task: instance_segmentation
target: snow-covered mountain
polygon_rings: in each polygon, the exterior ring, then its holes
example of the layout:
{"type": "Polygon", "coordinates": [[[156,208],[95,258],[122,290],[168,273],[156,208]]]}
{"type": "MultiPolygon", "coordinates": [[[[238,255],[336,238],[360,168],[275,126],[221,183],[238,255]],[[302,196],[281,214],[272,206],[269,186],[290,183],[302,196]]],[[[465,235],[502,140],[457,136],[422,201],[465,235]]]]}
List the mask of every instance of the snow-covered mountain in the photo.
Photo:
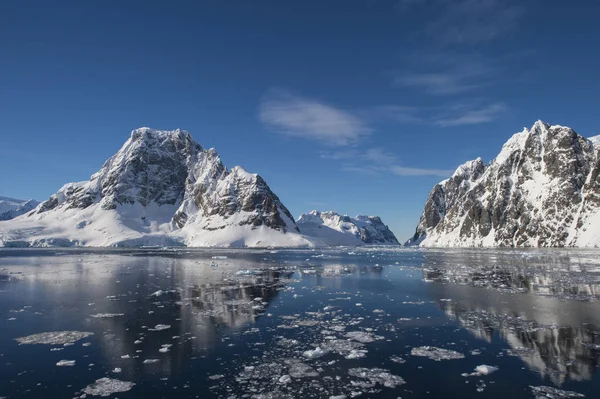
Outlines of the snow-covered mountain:
{"type": "Polygon", "coordinates": [[[384,225],[380,218],[376,216],[367,216],[359,215],[354,218],[340,215],[335,212],[321,212],[314,210],[309,213],[301,215],[296,222],[302,234],[319,239],[329,245],[352,245],[375,244],[399,244],[396,238],[386,225],[384,225]]]}
{"type": "Polygon", "coordinates": [[[537,121],[531,129],[525,129],[508,140],[497,157],[487,167],[480,158],[460,166],[452,177],[437,184],[430,193],[414,237],[406,243],[428,246],[600,246],[600,138],[586,139],[569,128],[537,121]]]}
{"type": "Polygon", "coordinates": [[[214,149],[205,150],[184,130],[164,131],[141,128],[133,131],[130,137],[119,151],[104,163],[101,169],[87,181],[67,184],[32,211],[10,221],[0,222],[0,245],[11,246],[124,246],[157,245],[219,246],[313,246],[312,242],[300,234],[291,214],[259,175],[249,173],[240,167],[227,169],[214,149]]]}
{"type": "Polygon", "coordinates": [[[0,220],[9,220],[28,212],[35,208],[40,202],[31,199],[29,200],[22,200],[4,197],[0,197],[0,220]]]}

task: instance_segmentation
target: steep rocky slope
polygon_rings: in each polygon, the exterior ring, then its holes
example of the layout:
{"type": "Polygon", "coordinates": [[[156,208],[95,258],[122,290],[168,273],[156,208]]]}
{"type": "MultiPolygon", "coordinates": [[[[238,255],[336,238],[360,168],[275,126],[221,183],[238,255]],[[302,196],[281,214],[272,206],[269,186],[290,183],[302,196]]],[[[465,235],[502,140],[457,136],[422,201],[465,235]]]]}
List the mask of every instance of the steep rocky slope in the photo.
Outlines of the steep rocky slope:
{"type": "Polygon", "coordinates": [[[437,184],[430,193],[414,236],[407,244],[418,244],[424,246],[523,246],[527,247],[550,246],[595,246],[600,244],[600,147],[597,140],[586,139],[568,127],[552,126],[538,120],[531,129],[525,129],[508,140],[497,157],[487,167],[480,158],[466,163],[458,168],[452,177],[437,184]]]}

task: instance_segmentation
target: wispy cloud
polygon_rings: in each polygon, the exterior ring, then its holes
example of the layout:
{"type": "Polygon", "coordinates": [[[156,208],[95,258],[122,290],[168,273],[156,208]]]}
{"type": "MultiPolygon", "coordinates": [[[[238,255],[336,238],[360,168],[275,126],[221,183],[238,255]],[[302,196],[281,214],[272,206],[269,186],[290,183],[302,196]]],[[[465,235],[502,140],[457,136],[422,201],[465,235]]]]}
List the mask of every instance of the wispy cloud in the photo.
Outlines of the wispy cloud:
{"type": "Polygon", "coordinates": [[[259,117],[262,122],[277,132],[286,135],[308,139],[335,146],[348,146],[356,143],[372,132],[371,128],[360,118],[349,112],[316,100],[298,96],[286,91],[271,89],[264,95],[260,105],[259,117]]]}
{"type": "Polygon", "coordinates": [[[399,0],[398,7],[404,14],[416,9],[425,9],[432,14],[429,23],[425,25],[424,33],[442,43],[451,44],[477,44],[491,41],[505,35],[515,29],[524,13],[522,2],[515,0],[399,0]]]}
{"type": "Polygon", "coordinates": [[[396,156],[379,147],[374,147],[361,151],[355,150],[351,152],[333,153],[322,154],[322,156],[329,159],[342,160],[342,170],[348,172],[358,173],[366,175],[391,174],[398,176],[431,176],[446,177],[452,174],[453,170],[419,168],[415,167],[408,167],[400,164],[396,156]]]}
{"type": "Polygon", "coordinates": [[[479,55],[471,54],[449,53],[432,52],[408,57],[409,63],[404,69],[393,71],[393,84],[402,87],[416,88],[432,95],[453,95],[468,92],[485,86],[493,82],[493,76],[500,71],[490,60],[479,55]]]}
{"type": "MultiPolygon", "coordinates": [[[[447,127],[482,124],[491,122],[501,117],[511,110],[504,102],[486,101],[482,99],[473,99],[450,102],[446,102],[440,105],[421,107],[408,107],[400,105],[390,105],[377,107],[364,111],[365,119],[370,121],[374,124],[376,120],[379,121],[385,119],[406,124],[440,127],[447,127]]],[[[336,156],[340,157],[343,155],[336,152],[336,156]]]]}
{"type": "Polygon", "coordinates": [[[459,107],[457,109],[450,112],[451,115],[443,116],[438,117],[434,122],[435,125],[442,127],[446,127],[481,124],[490,122],[497,119],[509,109],[504,103],[492,103],[490,104],[476,108],[466,109],[459,107]]]}

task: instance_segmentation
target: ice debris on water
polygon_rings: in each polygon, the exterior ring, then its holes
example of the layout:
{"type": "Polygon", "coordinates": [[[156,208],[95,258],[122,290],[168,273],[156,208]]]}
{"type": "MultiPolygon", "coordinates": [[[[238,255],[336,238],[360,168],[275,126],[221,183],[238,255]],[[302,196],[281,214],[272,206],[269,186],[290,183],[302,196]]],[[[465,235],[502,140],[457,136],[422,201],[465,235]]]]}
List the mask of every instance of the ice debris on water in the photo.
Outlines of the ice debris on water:
{"type": "Polygon", "coordinates": [[[472,373],[463,373],[462,375],[463,377],[480,376],[488,375],[494,373],[498,371],[498,367],[486,365],[480,365],[476,367],[472,373]]]}
{"type": "Polygon", "coordinates": [[[60,361],[56,363],[56,366],[62,367],[75,366],[76,361],[74,360],[60,360],[60,361]]]}
{"type": "Polygon", "coordinates": [[[165,330],[171,328],[171,325],[159,324],[157,324],[153,329],[149,329],[149,331],[160,331],[165,330]]]}
{"type": "Polygon", "coordinates": [[[329,350],[325,349],[320,348],[322,347],[317,347],[313,350],[308,350],[304,352],[303,351],[303,356],[309,359],[314,359],[319,358],[329,353],[329,350]]]}
{"type": "Polygon", "coordinates": [[[296,359],[289,359],[285,361],[288,367],[288,372],[291,377],[296,378],[301,378],[318,377],[320,373],[308,365],[296,359]]]}
{"type": "Polygon", "coordinates": [[[547,386],[530,386],[535,399],[551,399],[574,398],[582,398],[586,396],[583,394],[571,391],[566,391],[547,386]]]}
{"type": "Polygon", "coordinates": [[[92,332],[68,331],[59,331],[55,332],[48,332],[30,335],[30,336],[21,337],[14,339],[20,344],[35,344],[58,345],[62,345],[72,343],[92,335],[92,332]]]}
{"type": "Polygon", "coordinates": [[[157,359],[145,359],[143,362],[143,364],[152,364],[157,363],[161,360],[157,359]]]}
{"type": "Polygon", "coordinates": [[[390,357],[390,360],[395,363],[402,364],[406,362],[406,360],[401,357],[395,355],[390,357]]]}
{"type": "Polygon", "coordinates": [[[434,361],[449,360],[461,359],[465,357],[463,354],[455,351],[446,349],[429,346],[422,346],[411,349],[411,355],[414,356],[426,357],[434,361]]]}
{"type": "Polygon", "coordinates": [[[375,385],[380,384],[389,388],[394,388],[399,385],[406,384],[402,377],[391,374],[388,370],[377,368],[351,368],[348,372],[349,375],[355,377],[368,380],[368,382],[352,382],[352,384],[358,386],[366,388],[374,387],[375,385]]]}
{"type": "Polygon", "coordinates": [[[354,331],[346,333],[346,337],[359,342],[364,343],[370,343],[375,341],[378,340],[384,339],[384,337],[361,331],[354,331]]]}
{"type": "Polygon", "coordinates": [[[132,389],[135,384],[136,383],[123,381],[120,380],[107,378],[106,377],[97,380],[83,389],[83,392],[88,395],[95,396],[99,396],[106,397],[111,395],[114,393],[119,393],[126,392],[132,389]]]}
{"type": "Polygon", "coordinates": [[[125,316],[124,315],[123,313],[100,313],[98,314],[94,314],[90,316],[93,318],[113,318],[125,316]]]}

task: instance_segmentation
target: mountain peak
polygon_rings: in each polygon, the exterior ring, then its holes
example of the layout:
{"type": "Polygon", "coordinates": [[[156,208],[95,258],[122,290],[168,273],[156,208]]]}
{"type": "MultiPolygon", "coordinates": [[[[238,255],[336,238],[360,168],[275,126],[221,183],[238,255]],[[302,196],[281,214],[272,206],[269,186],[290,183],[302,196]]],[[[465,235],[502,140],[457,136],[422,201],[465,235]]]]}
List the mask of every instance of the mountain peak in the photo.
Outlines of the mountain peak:
{"type": "Polygon", "coordinates": [[[568,127],[537,121],[531,128],[515,134],[505,143],[497,157],[477,176],[468,174],[468,167],[461,166],[464,176],[463,180],[451,178],[435,186],[429,196],[412,242],[427,246],[588,246],[600,244],[597,225],[600,218],[600,161],[598,152],[590,141],[568,127]]]}
{"type": "Polygon", "coordinates": [[[182,129],[168,130],[163,130],[155,129],[148,127],[141,127],[131,131],[130,137],[135,140],[144,137],[165,138],[171,136],[191,139],[191,134],[187,131],[182,129]]]}

